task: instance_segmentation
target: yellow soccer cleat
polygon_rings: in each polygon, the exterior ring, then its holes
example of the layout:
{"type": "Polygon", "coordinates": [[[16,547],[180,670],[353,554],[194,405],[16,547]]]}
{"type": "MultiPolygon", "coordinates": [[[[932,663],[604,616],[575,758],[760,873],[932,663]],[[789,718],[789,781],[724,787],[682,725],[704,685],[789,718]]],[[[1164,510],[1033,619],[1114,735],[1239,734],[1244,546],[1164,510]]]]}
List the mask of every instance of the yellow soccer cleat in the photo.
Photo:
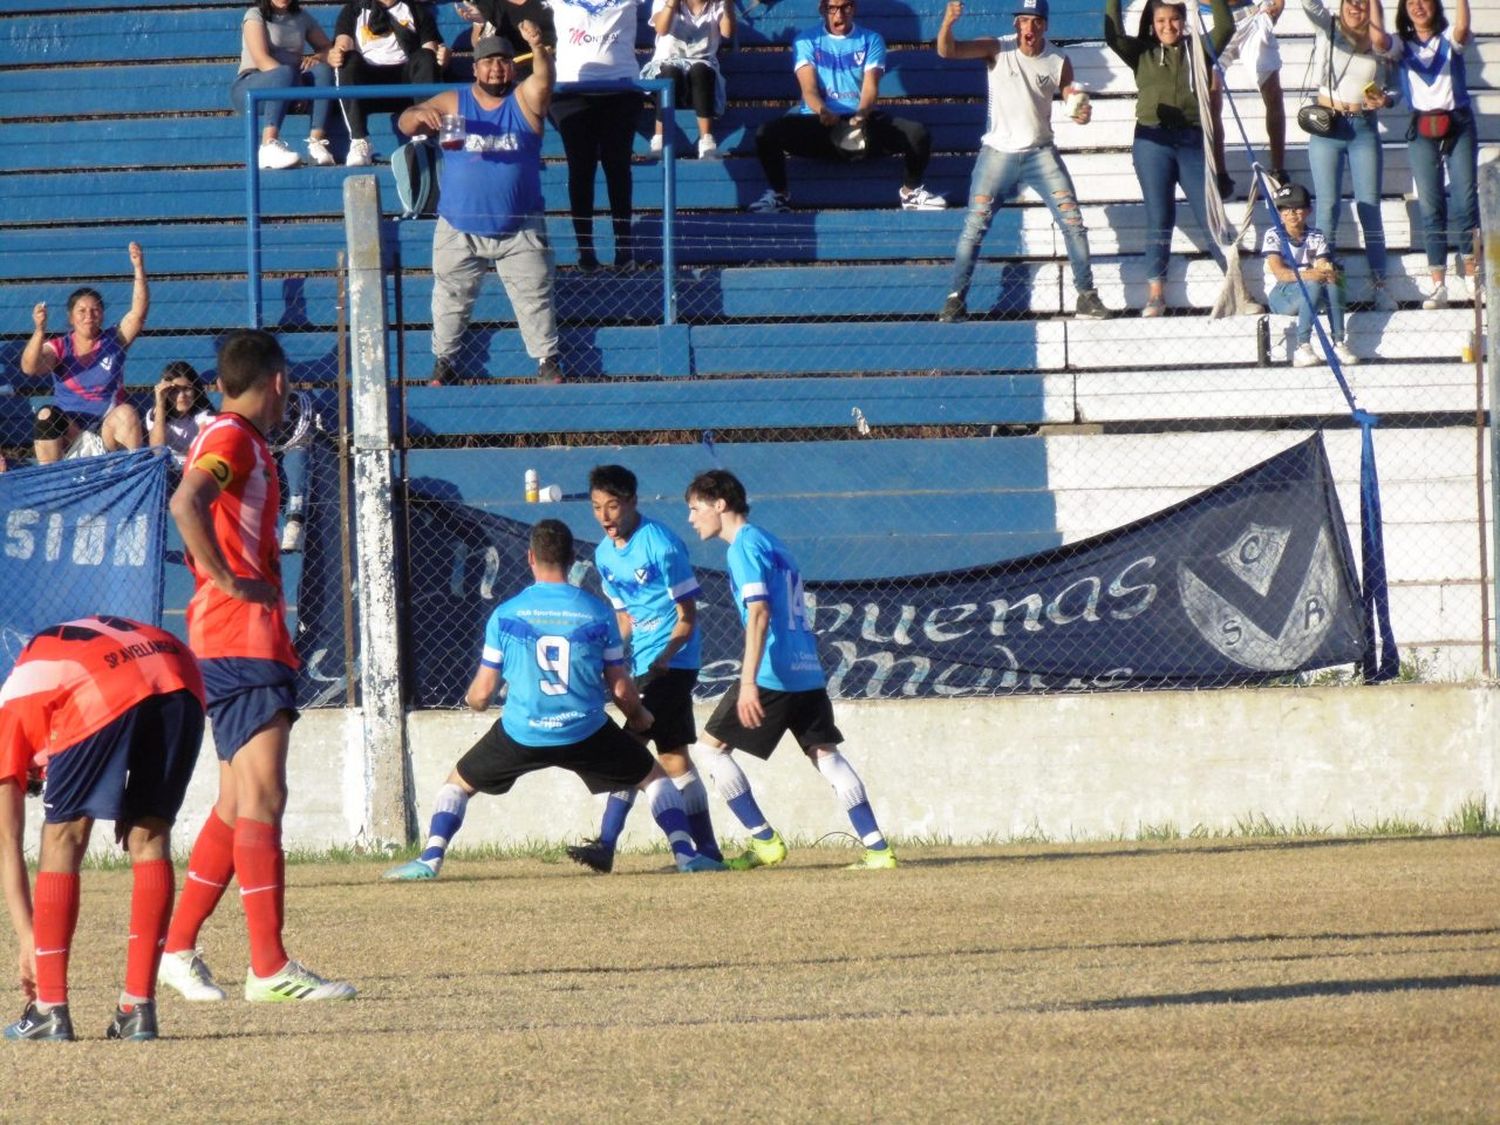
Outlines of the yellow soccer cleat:
{"type": "Polygon", "coordinates": [[[846,870],[876,870],[895,869],[898,865],[897,857],[892,849],[888,846],[881,849],[866,849],[860,860],[847,866],[846,870]]]}
{"type": "Polygon", "coordinates": [[[783,838],[773,830],[772,836],[765,841],[752,837],[746,850],[738,856],[729,858],[724,861],[724,866],[730,870],[745,871],[760,867],[774,866],[784,861],[787,855],[787,849],[783,838]]]}

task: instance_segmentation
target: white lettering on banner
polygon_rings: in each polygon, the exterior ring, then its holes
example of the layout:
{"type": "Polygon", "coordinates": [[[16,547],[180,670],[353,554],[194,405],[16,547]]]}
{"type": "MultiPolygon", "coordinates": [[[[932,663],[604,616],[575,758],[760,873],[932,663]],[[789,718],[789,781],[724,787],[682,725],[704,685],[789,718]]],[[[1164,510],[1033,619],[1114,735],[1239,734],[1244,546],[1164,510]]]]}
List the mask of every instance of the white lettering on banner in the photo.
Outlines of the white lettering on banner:
{"type": "Polygon", "coordinates": [[[92,567],[104,564],[107,557],[112,566],[140,568],[147,564],[148,516],[141,514],[122,521],[112,527],[109,517],[101,514],[82,514],[74,518],[69,539],[69,522],[62,512],[43,513],[35,509],[17,508],[7,513],[4,552],[7,557],[22,561],[31,560],[38,552],[38,525],[44,525],[41,530],[41,558],[52,563],[64,558],[64,547],[68,545],[68,558],[75,565],[92,567]]]}

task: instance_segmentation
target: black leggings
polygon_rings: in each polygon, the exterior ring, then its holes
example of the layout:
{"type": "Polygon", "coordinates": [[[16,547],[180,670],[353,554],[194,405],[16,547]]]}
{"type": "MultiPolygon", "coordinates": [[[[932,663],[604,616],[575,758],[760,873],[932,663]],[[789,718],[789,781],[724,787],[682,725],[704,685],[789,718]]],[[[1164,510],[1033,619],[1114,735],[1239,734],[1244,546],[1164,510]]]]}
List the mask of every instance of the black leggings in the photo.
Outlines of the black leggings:
{"type": "Polygon", "coordinates": [[[871,114],[866,123],[867,147],[859,157],[851,157],[834,146],[829,129],[813,114],[792,114],[777,118],[762,125],[756,133],[756,151],[770,187],[781,194],[787,191],[787,155],[818,159],[835,160],[865,159],[881,155],[901,155],[904,164],[903,187],[909,190],[920,186],[931,154],[931,136],[921,123],[877,112],[871,114]]]}
{"type": "Polygon", "coordinates": [[[596,169],[603,165],[618,262],[631,257],[632,176],[630,160],[633,140],[645,97],[639,90],[619,93],[566,95],[553,99],[549,115],[562,140],[568,164],[568,189],[574,231],[580,253],[593,251],[594,190],[596,169]]]}
{"type": "Polygon", "coordinates": [[[697,117],[705,119],[715,118],[716,75],[712,67],[705,65],[689,65],[685,69],[664,63],[659,69],[659,77],[674,80],[676,104],[680,107],[691,105],[697,117]]]}
{"type": "MultiPolygon", "coordinates": [[[[435,52],[421,47],[402,64],[388,65],[374,65],[366,62],[356,49],[349,52],[337,73],[339,86],[370,85],[430,84],[438,81],[438,70],[435,52]]],[[[352,99],[340,101],[351,139],[368,139],[367,114],[373,112],[400,113],[414,103],[410,100],[389,99],[357,100],[352,99]]]]}

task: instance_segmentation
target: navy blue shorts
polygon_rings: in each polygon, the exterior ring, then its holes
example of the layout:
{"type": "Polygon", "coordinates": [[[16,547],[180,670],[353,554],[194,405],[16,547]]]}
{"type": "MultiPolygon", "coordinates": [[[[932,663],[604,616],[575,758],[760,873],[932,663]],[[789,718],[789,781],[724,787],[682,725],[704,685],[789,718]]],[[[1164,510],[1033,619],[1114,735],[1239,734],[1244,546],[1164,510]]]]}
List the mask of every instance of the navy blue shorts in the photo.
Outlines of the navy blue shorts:
{"type": "Polygon", "coordinates": [[[127,823],[151,816],[173,823],[181,806],[198,757],[204,729],[204,711],[191,691],[184,690],[148,697],[92,735],[49,758],[42,796],[45,820],[49,823],[66,823],[83,817],[127,823]]]}
{"type": "Polygon", "coordinates": [[[277,661],[259,658],[228,657],[199,660],[217,757],[226,764],[262,728],[271,722],[279,711],[286,711],[293,724],[299,716],[295,703],[295,670],[277,661]]]}

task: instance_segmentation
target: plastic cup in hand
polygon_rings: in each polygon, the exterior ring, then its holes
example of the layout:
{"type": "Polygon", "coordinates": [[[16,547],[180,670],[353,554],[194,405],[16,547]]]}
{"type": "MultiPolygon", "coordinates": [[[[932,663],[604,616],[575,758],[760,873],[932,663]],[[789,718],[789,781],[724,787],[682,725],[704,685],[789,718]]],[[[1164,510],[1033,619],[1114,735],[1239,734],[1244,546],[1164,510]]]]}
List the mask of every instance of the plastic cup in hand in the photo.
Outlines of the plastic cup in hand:
{"type": "Polygon", "coordinates": [[[1077,118],[1091,102],[1086,89],[1080,85],[1074,87],[1067,97],[1065,103],[1066,110],[1070,117],[1077,118]]]}
{"type": "Polygon", "coordinates": [[[439,136],[439,145],[445,150],[454,151],[463,149],[467,134],[464,120],[462,116],[453,114],[442,115],[439,136]]]}

